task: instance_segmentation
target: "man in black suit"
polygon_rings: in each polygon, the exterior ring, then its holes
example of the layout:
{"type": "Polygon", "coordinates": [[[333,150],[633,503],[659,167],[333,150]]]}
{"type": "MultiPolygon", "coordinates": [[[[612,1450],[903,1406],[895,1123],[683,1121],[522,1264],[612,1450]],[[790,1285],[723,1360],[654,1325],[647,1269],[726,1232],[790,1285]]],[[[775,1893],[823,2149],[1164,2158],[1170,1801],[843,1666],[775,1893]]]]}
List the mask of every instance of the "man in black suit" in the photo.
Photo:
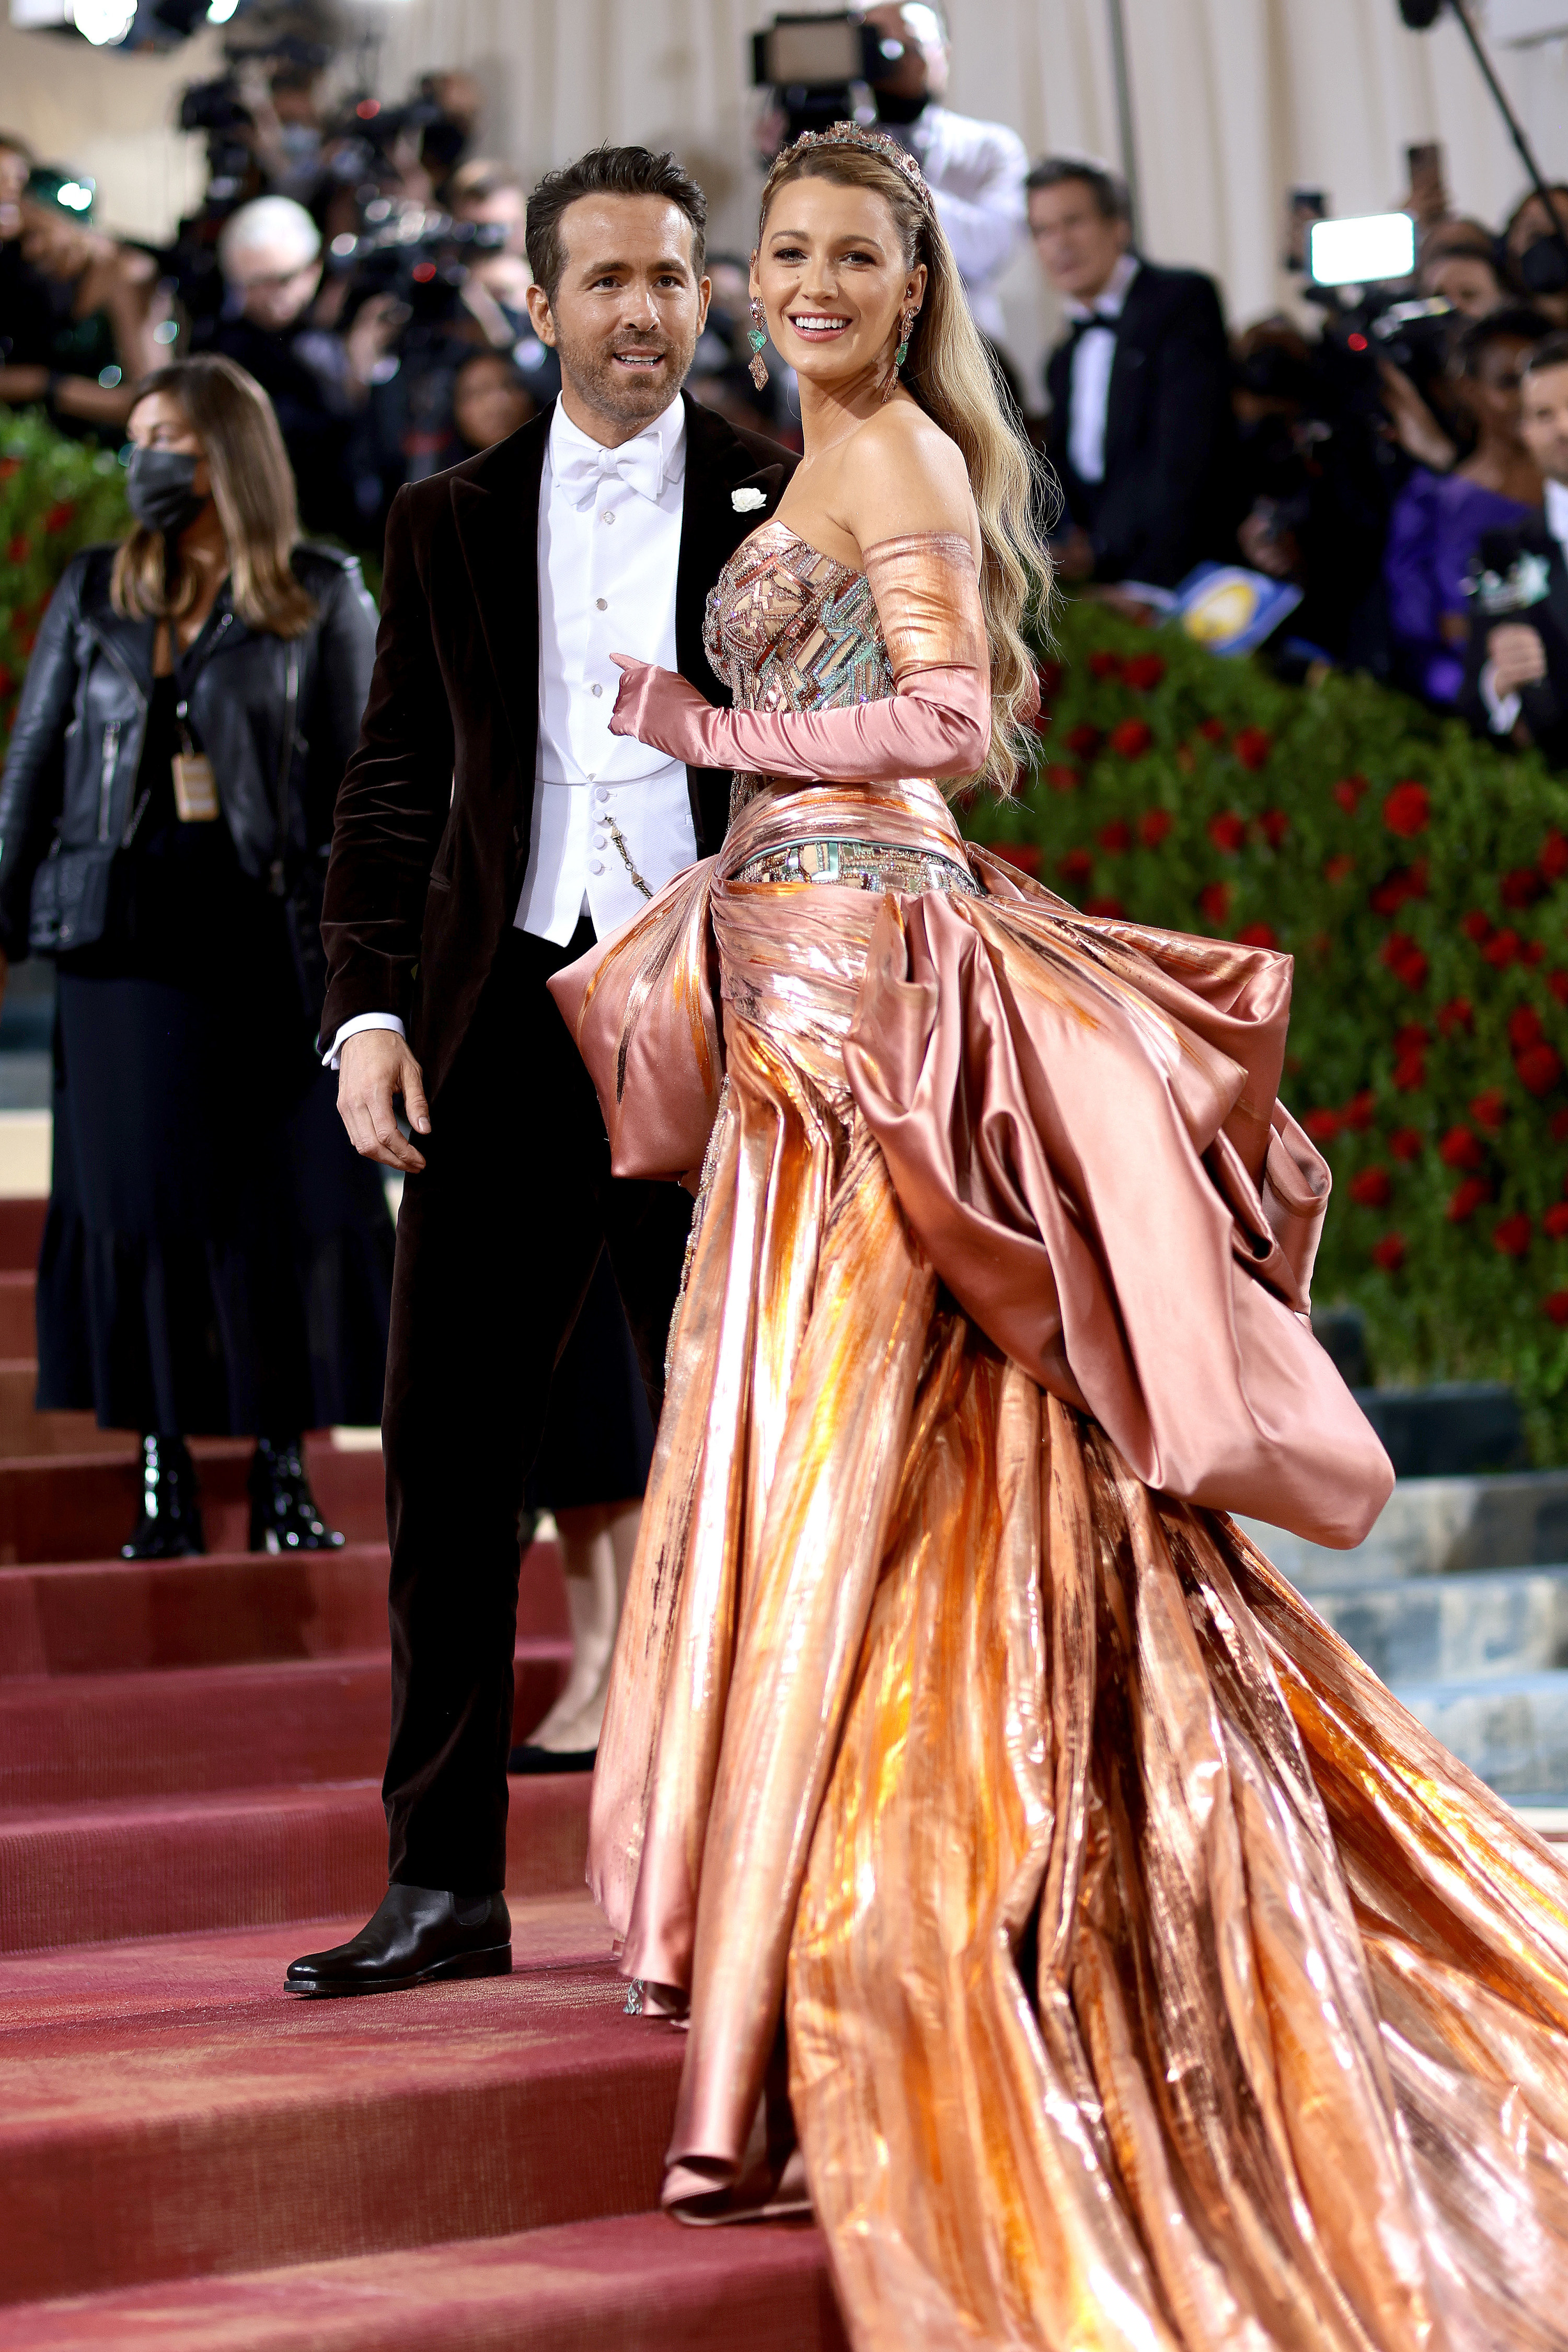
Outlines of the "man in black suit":
{"type": "Polygon", "coordinates": [[[1087,159],[1062,156],[1037,164],[1026,182],[1030,232],[1047,278],[1064,299],[1071,331],[1052,353],[1046,371],[1050,409],[1046,447],[1064,488],[1066,510],[1056,552],[1065,580],[1136,581],[1169,588],[1204,558],[1235,555],[1236,443],[1229,352],[1217,289],[1205,275],[1149,264],[1132,252],[1127,193],[1114,174],[1087,159]]]}
{"type": "Polygon", "coordinates": [[[1518,526],[1484,534],[1472,580],[1473,611],[1466,674],[1458,706],[1477,727],[1521,748],[1537,747],[1552,765],[1568,769],[1568,334],[1558,333],[1542,341],[1529,354],[1521,379],[1521,436],[1544,478],[1544,514],[1518,526]]]}
{"type": "Polygon", "coordinates": [[[669,155],[603,149],[540,184],[528,205],[531,315],[563,362],[562,400],[492,450],[399,493],[388,520],[382,630],[363,731],[338,800],[322,928],[331,970],[321,1042],[341,1062],[340,1110],[360,1151],[404,1172],[384,1427],[392,1555],[393,1723],[385,1784],[392,1885],[370,1925],[348,1945],[294,1962],[288,1981],[301,1992],[368,1992],[511,1965],[503,1884],[521,1500],[555,1366],[604,1246],[608,1248],[656,1412],[690,1210],[679,1187],[614,1180],[598,1102],[546,982],[694,857],[716,850],[727,824],[729,776],[692,771],[609,734],[620,650],[676,667],[722,699],[701,653],[704,602],[728,556],[776,506],[795,461],[773,443],[734,428],[681,394],[706,310],[703,194],[669,155]]]}

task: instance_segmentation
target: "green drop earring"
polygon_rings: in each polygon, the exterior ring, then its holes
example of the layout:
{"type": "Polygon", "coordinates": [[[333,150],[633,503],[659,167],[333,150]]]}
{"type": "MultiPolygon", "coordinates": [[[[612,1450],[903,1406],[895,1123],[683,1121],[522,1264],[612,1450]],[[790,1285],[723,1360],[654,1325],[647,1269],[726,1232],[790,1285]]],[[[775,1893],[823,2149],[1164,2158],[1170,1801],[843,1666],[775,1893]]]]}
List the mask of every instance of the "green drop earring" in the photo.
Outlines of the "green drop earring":
{"type": "Polygon", "coordinates": [[[750,307],[752,322],[748,338],[753,355],[750,363],[750,373],[759,392],[765,388],[769,380],[768,371],[762,355],[768,340],[763,308],[759,299],[752,298],[750,307]]]}
{"type": "Polygon", "coordinates": [[[913,323],[918,314],[918,306],[911,303],[906,305],[900,315],[899,329],[899,338],[882,396],[884,402],[890,396],[898,382],[900,372],[907,359],[913,323]]]}

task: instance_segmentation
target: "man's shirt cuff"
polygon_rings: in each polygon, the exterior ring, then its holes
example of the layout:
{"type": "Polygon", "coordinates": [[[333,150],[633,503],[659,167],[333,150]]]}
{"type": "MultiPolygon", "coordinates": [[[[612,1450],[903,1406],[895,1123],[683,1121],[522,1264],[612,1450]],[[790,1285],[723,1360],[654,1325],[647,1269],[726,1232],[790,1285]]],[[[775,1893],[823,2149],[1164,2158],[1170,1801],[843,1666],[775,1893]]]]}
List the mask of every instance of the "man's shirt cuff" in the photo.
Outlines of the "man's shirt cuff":
{"type": "Polygon", "coordinates": [[[334,1070],[339,1069],[342,1046],[353,1036],[363,1032],[373,1030],[391,1031],[401,1038],[405,1037],[405,1024],[400,1017],[388,1013],[373,1012],[353,1018],[341,1026],[331,1047],[322,1055],[323,1066],[334,1070]]]}

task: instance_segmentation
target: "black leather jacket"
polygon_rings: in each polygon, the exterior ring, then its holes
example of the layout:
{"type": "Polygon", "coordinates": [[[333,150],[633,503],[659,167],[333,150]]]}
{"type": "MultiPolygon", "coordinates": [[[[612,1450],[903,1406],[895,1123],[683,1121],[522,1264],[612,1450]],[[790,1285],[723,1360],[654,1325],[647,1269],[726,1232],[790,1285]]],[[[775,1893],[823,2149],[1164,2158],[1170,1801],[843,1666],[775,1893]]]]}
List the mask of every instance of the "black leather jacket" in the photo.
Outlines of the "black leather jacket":
{"type": "MultiPolygon", "coordinates": [[[[154,623],[119,616],[109,601],[114,547],[101,545],[78,554],[60,580],[37,635],[0,784],[0,947],[10,959],[89,945],[102,933],[109,870],[132,810],[153,677],[154,623]]],[[[338,786],[355,743],[374,663],[376,615],[354,558],[306,543],[295,550],[292,567],[318,607],[307,632],[292,641],[253,630],[233,612],[226,584],[220,592],[188,696],[190,733],[212,761],[221,810],[245,872],[289,899],[320,888],[338,786]],[[285,777],[285,744],[293,746],[285,777]]]]}

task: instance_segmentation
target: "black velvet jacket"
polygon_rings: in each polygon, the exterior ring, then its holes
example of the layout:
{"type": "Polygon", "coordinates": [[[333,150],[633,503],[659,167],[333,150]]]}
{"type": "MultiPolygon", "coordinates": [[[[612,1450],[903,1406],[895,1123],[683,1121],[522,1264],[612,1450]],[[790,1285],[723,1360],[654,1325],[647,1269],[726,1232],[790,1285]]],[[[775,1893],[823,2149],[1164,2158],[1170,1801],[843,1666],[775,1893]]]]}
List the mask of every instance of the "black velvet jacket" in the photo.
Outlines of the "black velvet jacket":
{"type": "MultiPolygon", "coordinates": [[[[403,1019],[433,1103],[470,1020],[502,938],[511,924],[526,866],[535,783],[539,683],[538,507],[552,409],[490,450],[398,493],[388,521],[382,617],[374,672],[360,740],[339,793],[322,927],[330,975],[321,1035],[330,1041],[348,1020],[375,1011],[403,1019]]],[[[728,699],[701,649],[705,603],[722,566],[746,536],[774,511],[797,459],[771,440],[742,432],[686,396],[687,451],[677,597],[679,669],[716,703],[728,699]],[[763,502],[736,510],[735,490],[760,490],[763,502]]],[[[690,772],[698,854],[717,849],[728,823],[728,772],[690,772]]]]}
{"type": "Polygon", "coordinates": [[[1201,273],[1142,263],[1115,326],[1116,347],[1109,387],[1102,482],[1088,485],[1077,476],[1070,459],[1074,334],[1057,346],[1047,365],[1047,383],[1051,404],[1046,448],[1062,481],[1068,518],[1086,530],[1095,549],[1095,578],[1174,586],[1198,561],[1236,555],[1237,449],[1231,395],[1231,362],[1223,314],[1215,283],[1201,273]]]}

